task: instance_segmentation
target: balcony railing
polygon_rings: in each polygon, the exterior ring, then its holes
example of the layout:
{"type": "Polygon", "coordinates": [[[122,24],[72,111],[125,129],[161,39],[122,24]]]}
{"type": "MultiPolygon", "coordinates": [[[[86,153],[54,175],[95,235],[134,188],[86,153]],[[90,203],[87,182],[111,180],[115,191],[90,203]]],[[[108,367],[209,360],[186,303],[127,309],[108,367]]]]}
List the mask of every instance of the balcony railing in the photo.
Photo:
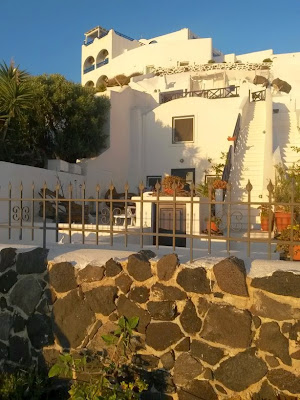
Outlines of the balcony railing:
{"type": "Polygon", "coordinates": [[[95,69],[95,65],[93,65],[89,67],[85,69],[84,69],[83,73],[85,74],[94,70],[95,69]]]}
{"type": "Polygon", "coordinates": [[[105,60],[100,62],[96,64],[96,68],[102,67],[103,66],[107,64],[108,64],[109,60],[108,58],[106,59],[105,60]]]}
{"type": "Polygon", "coordinates": [[[264,90],[253,92],[249,92],[250,101],[254,102],[261,101],[265,101],[266,99],[266,91],[264,88],[264,90]]]}
{"type": "Polygon", "coordinates": [[[136,40],[132,38],[119,32],[115,31],[115,33],[119,36],[131,41],[132,41],[136,40]]]}
{"type": "MultiPolygon", "coordinates": [[[[86,47],[87,46],[93,43],[95,39],[90,39],[90,40],[86,42],[85,40],[83,43],[86,47]]],[[[96,37],[99,39],[106,36],[108,33],[109,32],[104,32],[100,34],[101,35],[96,37]]]]}
{"type": "Polygon", "coordinates": [[[203,90],[193,91],[189,91],[181,92],[161,93],[161,103],[166,103],[166,102],[180,98],[191,97],[200,97],[210,99],[217,99],[226,98],[239,97],[239,86],[232,86],[221,88],[203,90]]]}

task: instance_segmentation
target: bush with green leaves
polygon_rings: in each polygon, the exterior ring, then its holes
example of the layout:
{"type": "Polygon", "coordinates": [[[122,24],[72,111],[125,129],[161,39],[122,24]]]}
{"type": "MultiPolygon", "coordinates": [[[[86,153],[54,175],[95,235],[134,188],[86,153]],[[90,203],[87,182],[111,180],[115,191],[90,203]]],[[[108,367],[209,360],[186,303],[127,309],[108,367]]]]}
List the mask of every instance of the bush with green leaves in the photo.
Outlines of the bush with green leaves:
{"type": "Polygon", "coordinates": [[[26,371],[21,369],[20,371],[13,373],[4,373],[0,374],[0,398],[3,400],[38,400],[44,398],[47,391],[48,380],[35,372],[37,371],[33,370],[26,371]]]}
{"type": "Polygon", "coordinates": [[[70,399],[75,400],[130,400],[139,399],[142,392],[148,388],[145,382],[140,378],[137,370],[133,369],[129,363],[131,350],[130,346],[133,330],[137,327],[139,320],[138,316],[128,319],[122,316],[118,322],[117,328],[113,333],[101,336],[108,345],[113,345],[114,349],[110,358],[105,351],[100,354],[84,355],[77,358],[70,354],[66,354],[60,355],[57,363],[53,365],[49,372],[49,377],[56,376],[70,378],[72,381],[72,385],[69,391],[70,399]],[[97,370],[90,369],[89,366],[97,358],[98,366],[97,370]]]}

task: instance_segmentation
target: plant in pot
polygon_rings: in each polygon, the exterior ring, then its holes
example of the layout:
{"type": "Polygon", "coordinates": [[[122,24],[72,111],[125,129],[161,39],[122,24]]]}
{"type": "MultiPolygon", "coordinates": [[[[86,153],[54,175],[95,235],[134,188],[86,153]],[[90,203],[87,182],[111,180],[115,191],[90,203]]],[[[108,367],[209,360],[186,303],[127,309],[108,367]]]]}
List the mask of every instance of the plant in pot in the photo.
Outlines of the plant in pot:
{"type": "Polygon", "coordinates": [[[287,204],[280,204],[283,203],[290,203],[291,199],[291,181],[290,177],[285,168],[281,163],[276,166],[276,179],[274,191],[274,200],[276,204],[275,207],[275,218],[276,228],[279,233],[283,231],[286,227],[292,223],[291,207],[287,204]]]}
{"type": "Polygon", "coordinates": [[[291,245],[287,243],[282,244],[278,243],[276,247],[276,251],[280,252],[284,252],[288,257],[288,255],[294,260],[300,261],[300,226],[299,224],[291,226],[291,224],[284,229],[283,229],[279,236],[276,238],[280,241],[281,240],[287,242],[291,241],[291,239],[295,242],[297,242],[292,245],[291,245]]]}
{"type": "Polygon", "coordinates": [[[269,231],[269,226],[271,231],[273,230],[274,222],[274,213],[271,205],[267,204],[262,204],[257,208],[260,209],[261,229],[263,231],[269,231]]]}
{"type": "Polygon", "coordinates": [[[208,232],[210,227],[211,234],[212,233],[218,233],[220,232],[219,227],[222,221],[221,218],[217,217],[213,215],[212,214],[211,218],[207,217],[205,218],[206,224],[206,228],[208,232]]]}
{"type": "Polygon", "coordinates": [[[165,193],[169,195],[173,195],[174,193],[174,185],[175,183],[178,192],[180,192],[184,187],[186,182],[185,179],[182,178],[177,176],[167,175],[169,176],[165,176],[162,181],[162,186],[165,193]]]}

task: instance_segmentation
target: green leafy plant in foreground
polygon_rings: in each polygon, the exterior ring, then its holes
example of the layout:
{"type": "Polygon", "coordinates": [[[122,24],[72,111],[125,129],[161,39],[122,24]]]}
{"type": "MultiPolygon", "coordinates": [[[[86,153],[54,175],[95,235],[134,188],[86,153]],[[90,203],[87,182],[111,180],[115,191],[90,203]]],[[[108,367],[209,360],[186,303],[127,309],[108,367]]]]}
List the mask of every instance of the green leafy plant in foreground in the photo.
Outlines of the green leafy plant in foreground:
{"type": "Polygon", "coordinates": [[[47,381],[43,377],[38,374],[34,370],[26,371],[21,370],[15,373],[0,373],[0,398],[3,400],[24,400],[22,399],[38,400],[42,398],[42,396],[46,391],[47,381]]]}
{"type": "Polygon", "coordinates": [[[71,389],[69,389],[70,399],[79,400],[131,400],[138,399],[141,392],[147,389],[147,385],[142,381],[137,373],[129,365],[130,346],[133,330],[137,327],[139,320],[138,316],[128,319],[122,316],[118,322],[117,328],[113,333],[101,336],[108,345],[114,345],[113,354],[109,357],[104,353],[91,356],[83,356],[76,358],[69,354],[64,354],[60,356],[57,363],[53,365],[49,372],[49,377],[59,376],[72,379],[71,389]],[[97,370],[89,370],[89,361],[94,361],[96,357],[98,364],[97,370]]]}

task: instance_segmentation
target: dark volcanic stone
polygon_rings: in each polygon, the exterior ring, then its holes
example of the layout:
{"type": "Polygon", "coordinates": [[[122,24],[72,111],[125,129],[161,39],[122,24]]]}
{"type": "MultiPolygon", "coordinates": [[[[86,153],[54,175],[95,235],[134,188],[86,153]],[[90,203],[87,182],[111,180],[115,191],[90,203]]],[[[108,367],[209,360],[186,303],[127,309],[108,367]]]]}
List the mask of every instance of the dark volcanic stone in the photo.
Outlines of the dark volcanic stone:
{"type": "Polygon", "coordinates": [[[266,361],[271,368],[276,368],[279,364],[279,362],[275,357],[267,355],[266,354],[265,359],[266,361]]]}
{"type": "Polygon", "coordinates": [[[76,288],[77,286],[77,282],[75,276],[75,272],[74,267],[71,263],[67,262],[62,262],[53,265],[49,272],[49,281],[50,285],[52,285],[56,292],[66,292],[76,288]]]}
{"type": "Polygon", "coordinates": [[[41,248],[37,248],[27,252],[20,253],[17,255],[16,268],[18,274],[23,274],[42,273],[46,271],[47,265],[47,257],[49,250],[41,248]]]}
{"type": "Polygon", "coordinates": [[[181,352],[188,352],[190,349],[190,339],[189,337],[185,337],[181,342],[179,342],[175,348],[176,351],[181,352]]]}
{"type": "Polygon", "coordinates": [[[257,316],[253,316],[253,322],[256,329],[258,329],[261,325],[261,319],[257,316]]]}
{"type": "Polygon", "coordinates": [[[60,345],[65,348],[75,348],[80,345],[83,340],[86,336],[88,327],[95,321],[95,317],[86,300],[81,297],[76,289],[73,290],[64,297],[56,301],[53,307],[53,314],[54,332],[60,345]]]}
{"type": "Polygon", "coordinates": [[[91,265],[87,265],[86,267],[78,271],[77,278],[78,285],[86,282],[92,282],[101,281],[104,275],[104,268],[103,266],[91,265]]]}
{"type": "Polygon", "coordinates": [[[300,360],[300,350],[297,351],[291,354],[291,356],[293,359],[300,360]]]}
{"type": "Polygon", "coordinates": [[[50,318],[44,315],[35,314],[28,318],[27,325],[27,330],[29,338],[33,347],[37,349],[42,349],[43,347],[54,343],[54,339],[53,335],[51,322],[50,318]]]}
{"type": "Polygon", "coordinates": [[[111,259],[108,260],[105,265],[105,273],[107,277],[113,277],[117,275],[122,271],[122,267],[121,264],[111,258],[111,259]]]}
{"type": "Polygon", "coordinates": [[[170,321],[175,319],[177,313],[177,309],[175,303],[171,301],[157,301],[159,302],[149,301],[147,305],[149,313],[154,320],[170,321]]]}
{"type": "Polygon", "coordinates": [[[118,300],[117,305],[117,309],[120,317],[121,316],[125,316],[126,318],[139,317],[139,322],[137,326],[137,331],[140,333],[145,333],[145,330],[147,326],[150,322],[150,316],[148,312],[137,305],[133,302],[128,299],[123,295],[121,295],[118,300]]]}
{"type": "Polygon", "coordinates": [[[192,301],[188,300],[180,316],[180,322],[185,332],[192,334],[199,332],[202,326],[202,321],[198,318],[195,307],[192,301]]]}
{"type": "Polygon", "coordinates": [[[129,296],[130,300],[140,303],[145,303],[149,298],[150,291],[148,288],[144,287],[133,287],[135,288],[131,289],[129,296]]]}
{"type": "Polygon", "coordinates": [[[46,298],[43,298],[40,302],[36,308],[36,311],[42,314],[48,314],[50,311],[48,302],[46,298]]]}
{"type": "Polygon", "coordinates": [[[269,370],[267,377],[270,383],[275,386],[279,389],[282,390],[286,390],[293,394],[299,394],[300,392],[300,377],[295,375],[290,372],[283,369],[275,369],[270,371],[269,370]]]}
{"type": "Polygon", "coordinates": [[[290,296],[300,298],[300,275],[291,272],[281,271],[276,271],[270,276],[259,278],[254,278],[252,281],[251,286],[276,294],[286,296],[290,296]]]}
{"type": "Polygon", "coordinates": [[[101,286],[85,292],[86,299],[88,304],[92,310],[96,313],[100,313],[106,316],[110,315],[116,308],[115,301],[117,294],[117,288],[112,286],[101,286]]]}
{"type": "Polygon", "coordinates": [[[161,361],[163,365],[164,369],[169,370],[170,370],[174,367],[175,361],[174,351],[170,351],[161,356],[161,361]]]}
{"type": "Polygon", "coordinates": [[[193,380],[192,382],[188,383],[188,385],[184,388],[180,388],[178,392],[178,399],[181,400],[216,400],[219,398],[218,397],[210,383],[208,381],[200,380],[193,380]]]}
{"type": "Polygon", "coordinates": [[[224,361],[220,366],[215,372],[215,378],[232,391],[239,392],[244,390],[264,377],[268,371],[267,367],[264,361],[259,358],[255,357],[255,350],[256,349],[252,348],[240,353],[235,356],[224,361]]]}
{"type": "Polygon", "coordinates": [[[133,358],[133,362],[136,366],[141,367],[147,369],[152,369],[157,368],[159,362],[159,358],[155,356],[151,355],[136,354],[133,358]]]}
{"type": "Polygon", "coordinates": [[[165,281],[170,280],[173,276],[176,269],[179,264],[179,262],[177,254],[170,254],[162,257],[157,263],[157,273],[159,280],[161,280],[165,281]]]}
{"type": "Polygon", "coordinates": [[[13,327],[15,333],[22,332],[25,328],[26,324],[26,320],[20,315],[19,314],[15,314],[14,316],[13,327]]]}
{"type": "Polygon", "coordinates": [[[177,324],[170,322],[160,322],[156,323],[152,323],[147,327],[146,334],[146,344],[156,350],[161,351],[166,350],[170,346],[177,343],[183,336],[183,334],[177,324]]]}
{"type": "Polygon", "coordinates": [[[290,333],[292,327],[292,323],[290,323],[284,322],[282,325],[282,326],[281,330],[283,334],[287,334],[290,333]]]}
{"type": "Polygon", "coordinates": [[[188,353],[182,353],[175,362],[174,371],[173,376],[174,374],[174,383],[179,386],[183,386],[199,375],[205,370],[201,363],[194,358],[188,353]]]}
{"type": "Polygon", "coordinates": [[[200,317],[204,317],[207,312],[209,308],[210,304],[204,297],[199,297],[198,302],[197,310],[200,317]]]}
{"type": "Polygon", "coordinates": [[[13,322],[13,317],[12,315],[7,313],[2,313],[4,314],[0,314],[0,339],[6,341],[8,340],[11,328],[12,328],[13,322]]]}
{"type": "MultiPolygon", "coordinates": [[[[153,394],[152,389],[150,393],[152,397],[141,397],[141,399],[154,400],[166,400],[170,398],[165,397],[164,394],[169,393],[175,393],[176,389],[172,380],[171,376],[169,372],[161,369],[159,369],[150,372],[146,372],[146,374],[142,374],[142,377],[146,382],[150,388],[154,387],[159,394],[157,392],[153,394]],[[153,396],[158,395],[158,398],[153,396]]],[[[172,400],[172,396],[171,399],[172,400]]]]}
{"type": "Polygon", "coordinates": [[[224,294],[220,292],[216,292],[213,294],[215,298],[223,298],[224,296],[224,294]]]}
{"type": "Polygon", "coordinates": [[[289,334],[289,338],[292,340],[300,342],[300,321],[298,321],[298,322],[291,326],[291,328],[289,334]]]}
{"type": "Polygon", "coordinates": [[[211,365],[214,365],[218,363],[224,356],[224,352],[222,349],[208,345],[207,343],[198,341],[199,340],[193,340],[191,344],[191,355],[197,358],[206,362],[211,365]]]}
{"type": "Polygon", "coordinates": [[[10,294],[10,300],[11,304],[18,307],[28,315],[30,315],[34,310],[36,306],[39,302],[42,294],[42,289],[38,280],[31,276],[26,276],[17,282],[13,288],[10,294]]]}
{"type": "Polygon", "coordinates": [[[277,395],[271,385],[265,380],[262,384],[260,389],[259,392],[253,394],[252,397],[253,400],[265,400],[263,399],[270,400],[278,400],[279,396],[278,398],[277,395]]]}
{"type": "Polygon", "coordinates": [[[293,309],[289,304],[285,304],[277,301],[269,297],[262,292],[259,291],[254,293],[253,304],[250,309],[252,314],[267,318],[276,320],[280,321],[285,320],[290,320],[295,318],[295,314],[300,316],[300,309],[293,309]]]}
{"type": "Polygon", "coordinates": [[[6,269],[11,267],[15,264],[16,256],[16,249],[14,248],[5,248],[0,251],[0,272],[4,272],[6,269]]]}
{"type": "Polygon", "coordinates": [[[118,288],[125,294],[127,294],[130,289],[132,282],[133,282],[131,278],[126,274],[123,274],[121,275],[115,279],[115,283],[118,288]]]}
{"type": "Polygon", "coordinates": [[[9,291],[14,285],[17,281],[17,273],[13,270],[9,270],[0,276],[0,292],[5,294],[9,292],[9,291]]]}
{"type": "Polygon", "coordinates": [[[156,254],[151,250],[145,249],[143,249],[138,252],[139,253],[145,257],[149,260],[152,258],[156,257],[156,254]]]}
{"type": "Polygon", "coordinates": [[[147,258],[144,255],[137,253],[129,256],[128,259],[127,269],[129,274],[136,280],[139,281],[144,281],[152,277],[151,267],[150,263],[147,258]]]}
{"type": "Polygon", "coordinates": [[[4,343],[0,342],[0,361],[2,360],[6,360],[8,357],[8,350],[9,350],[7,346],[4,343]]]}
{"type": "Polygon", "coordinates": [[[246,271],[245,266],[243,261],[235,257],[230,257],[213,266],[213,271],[215,276],[218,284],[222,291],[235,295],[239,296],[248,297],[248,291],[246,283],[246,271]]]}
{"type": "Polygon", "coordinates": [[[170,286],[166,286],[160,283],[156,283],[156,284],[152,286],[152,290],[153,294],[159,298],[161,300],[169,300],[173,301],[178,300],[183,300],[187,298],[187,296],[185,292],[176,287],[170,286]]]}
{"type": "Polygon", "coordinates": [[[177,278],[177,282],[185,291],[203,294],[207,294],[211,293],[209,281],[206,276],[206,270],[201,267],[197,268],[186,268],[179,272],[177,278]]]}
{"type": "Polygon", "coordinates": [[[257,342],[257,346],[262,350],[268,352],[281,359],[283,363],[288,364],[286,365],[291,365],[291,359],[289,353],[289,341],[280,331],[279,325],[275,322],[263,323],[260,330],[259,338],[257,342]]]}
{"type": "Polygon", "coordinates": [[[4,310],[8,308],[6,299],[4,298],[6,297],[1,297],[0,300],[0,306],[1,310],[4,310]]]}
{"type": "Polygon", "coordinates": [[[22,365],[28,365],[30,362],[30,355],[29,351],[28,340],[24,338],[22,338],[18,336],[11,336],[9,339],[9,359],[12,361],[22,365]]]}
{"type": "Polygon", "coordinates": [[[246,348],[250,346],[251,342],[251,325],[252,321],[251,314],[247,311],[243,311],[228,305],[223,305],[211,304],[205,318],[202,331],[200,336],[207,340],[226,345],[233,348],[246,348]]]}

